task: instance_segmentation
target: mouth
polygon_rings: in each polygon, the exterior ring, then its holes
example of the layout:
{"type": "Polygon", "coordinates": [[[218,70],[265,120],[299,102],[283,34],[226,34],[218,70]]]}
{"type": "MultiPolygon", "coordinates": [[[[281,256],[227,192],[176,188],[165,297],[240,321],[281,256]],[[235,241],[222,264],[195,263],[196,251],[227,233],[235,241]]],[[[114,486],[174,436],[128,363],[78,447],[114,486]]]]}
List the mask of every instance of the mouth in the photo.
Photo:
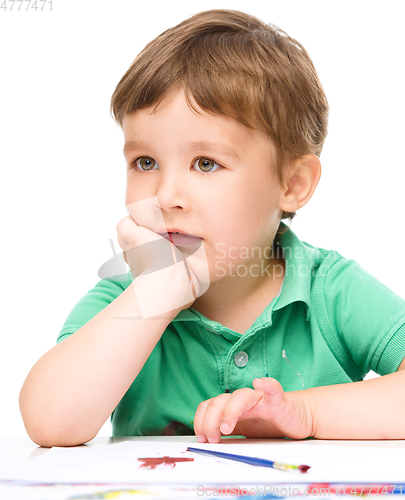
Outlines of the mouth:
{"type": "Polygon", "coordinates": [[[182,235],[194,238],[198,238],[203,239],[198,236],[193,234],[188,233],[184,233],[186,232],[174,228],[167,230],[166,228],[159,231],[159,234],[165,237],[167,237],[173,235],[182,235]]]}
{"type": "Polygon", "coordinates": [[[170,241],[176,246],[184,247],[188,246],[192,246],[200,243],[202,239],[198,236],[179,232],[167,232],[163,233],[160,233],[161,235],[170,241]]]}

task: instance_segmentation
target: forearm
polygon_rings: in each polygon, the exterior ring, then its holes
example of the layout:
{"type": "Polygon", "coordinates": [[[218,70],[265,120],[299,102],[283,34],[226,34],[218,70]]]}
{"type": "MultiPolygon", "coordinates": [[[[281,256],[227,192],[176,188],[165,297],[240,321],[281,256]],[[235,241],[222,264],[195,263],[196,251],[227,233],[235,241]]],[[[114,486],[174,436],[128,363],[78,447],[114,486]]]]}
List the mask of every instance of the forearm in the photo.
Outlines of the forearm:
{"type": "Polygon", "coordinates": [[[122,294],[79,330],[46,353],[34,366],[26,378],[20,394],[20,409],[28,434],[35,442],[44,446],[70,446],[86,442],[93,438],[119,402],[139,372],[170,321],[178,314],[177,309],[153,319],[142,319],[133,286],[129,286],[122,294]]]}
{"type": "MultiPolygon", "coordinates": [[[[313,388],[302,391],[302,395],[305,395],[305,403],[311,411],[313,419],[313,437],[320,439],[405,439],[405,370],[400,370],[398,372],[370,380],[352,383],[313,388]]],[[[298,392],[294,394],[298,396],[298,392]]]]}

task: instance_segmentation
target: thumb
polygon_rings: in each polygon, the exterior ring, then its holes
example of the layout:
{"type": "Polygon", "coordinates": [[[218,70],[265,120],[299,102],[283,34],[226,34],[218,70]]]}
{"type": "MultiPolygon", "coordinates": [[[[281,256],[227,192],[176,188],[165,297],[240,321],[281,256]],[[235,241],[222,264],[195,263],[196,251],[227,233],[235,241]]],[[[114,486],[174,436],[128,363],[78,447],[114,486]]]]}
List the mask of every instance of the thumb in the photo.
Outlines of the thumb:
{"type": "Polygon", "coordinates": [[[253,380],[253,385],[254,389],[260,391],[264,392],[264,397],[268,402],[276,405],[278,404],[282,404],[284,400],[284,392],[283,388],[279,382],[275,379],[270,377],[263,378],[258,378],[253,380]]]}

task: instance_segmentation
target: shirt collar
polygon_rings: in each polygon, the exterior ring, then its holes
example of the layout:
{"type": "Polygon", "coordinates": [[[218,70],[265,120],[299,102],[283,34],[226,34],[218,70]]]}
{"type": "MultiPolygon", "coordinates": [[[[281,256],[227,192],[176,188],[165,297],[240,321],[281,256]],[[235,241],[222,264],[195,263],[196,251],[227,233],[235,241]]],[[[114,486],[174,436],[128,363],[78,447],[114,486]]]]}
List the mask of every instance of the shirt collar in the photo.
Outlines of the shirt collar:
{"type": "Polygon", "coordinates": [[[319,249],[301,241],[287,225],[281,222],[280,229],[286,232],[279,238],[279,246],[283,249],[283,253],[285,261],[285,276],[282,291],[279,298],[273,310],[278,310],[294,302],[303,301],[307,307],[306,319],[309,320],[310,314],[310,297],[312,276],[314,268],[319,265],[322,257],[319,249]]]}
{"type": "MultiPolygon", "coordinates": [[[[313,270],[321,261],[321,255],[319,249],[301,241],[289,227],[284,223],[280,221],[280,229],[283,233],[278,240],[278,244],[283,250],[283,254],[285,261],[285,275],[280,295],[274,299],[275,303],[273,307],[267,306],[260,317],[262,323],[268,322],[271,325],[271,319],[272,311],[281,309],[286,306],[294,302],[303,301],[306,305],[306,320],[309,320],[310,314],[310,299],[311,281],[313,270]]],[[[192,308],[182,310],[172,321],[200,321],[202,316],[199,312],[192,309],[192,308]]]]}

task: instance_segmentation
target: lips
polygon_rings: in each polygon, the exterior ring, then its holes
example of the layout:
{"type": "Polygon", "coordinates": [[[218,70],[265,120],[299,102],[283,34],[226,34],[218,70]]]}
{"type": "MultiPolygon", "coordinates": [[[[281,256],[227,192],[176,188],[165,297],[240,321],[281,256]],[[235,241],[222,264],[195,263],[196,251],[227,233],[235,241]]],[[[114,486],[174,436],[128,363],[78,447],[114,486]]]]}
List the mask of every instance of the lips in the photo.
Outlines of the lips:
{"type": "Polygon", "coordinates": [[[189,233],[187,233],[183,231],[176,228],[172,228],[174,229],[167,229],[158,232],[163,236],[165,236],[177,234],[181,234],[187,236],[196,238],[200,238],[199,236],[189,233]]]}
{"type": "Polygon", "coordinates": [[[189,248],[194,250],[198,249],[202,242],[202,240],[200,237],[183,233],[168,232],[161,235],[170,241],[177,247],[181,249],[189,248]]]}

